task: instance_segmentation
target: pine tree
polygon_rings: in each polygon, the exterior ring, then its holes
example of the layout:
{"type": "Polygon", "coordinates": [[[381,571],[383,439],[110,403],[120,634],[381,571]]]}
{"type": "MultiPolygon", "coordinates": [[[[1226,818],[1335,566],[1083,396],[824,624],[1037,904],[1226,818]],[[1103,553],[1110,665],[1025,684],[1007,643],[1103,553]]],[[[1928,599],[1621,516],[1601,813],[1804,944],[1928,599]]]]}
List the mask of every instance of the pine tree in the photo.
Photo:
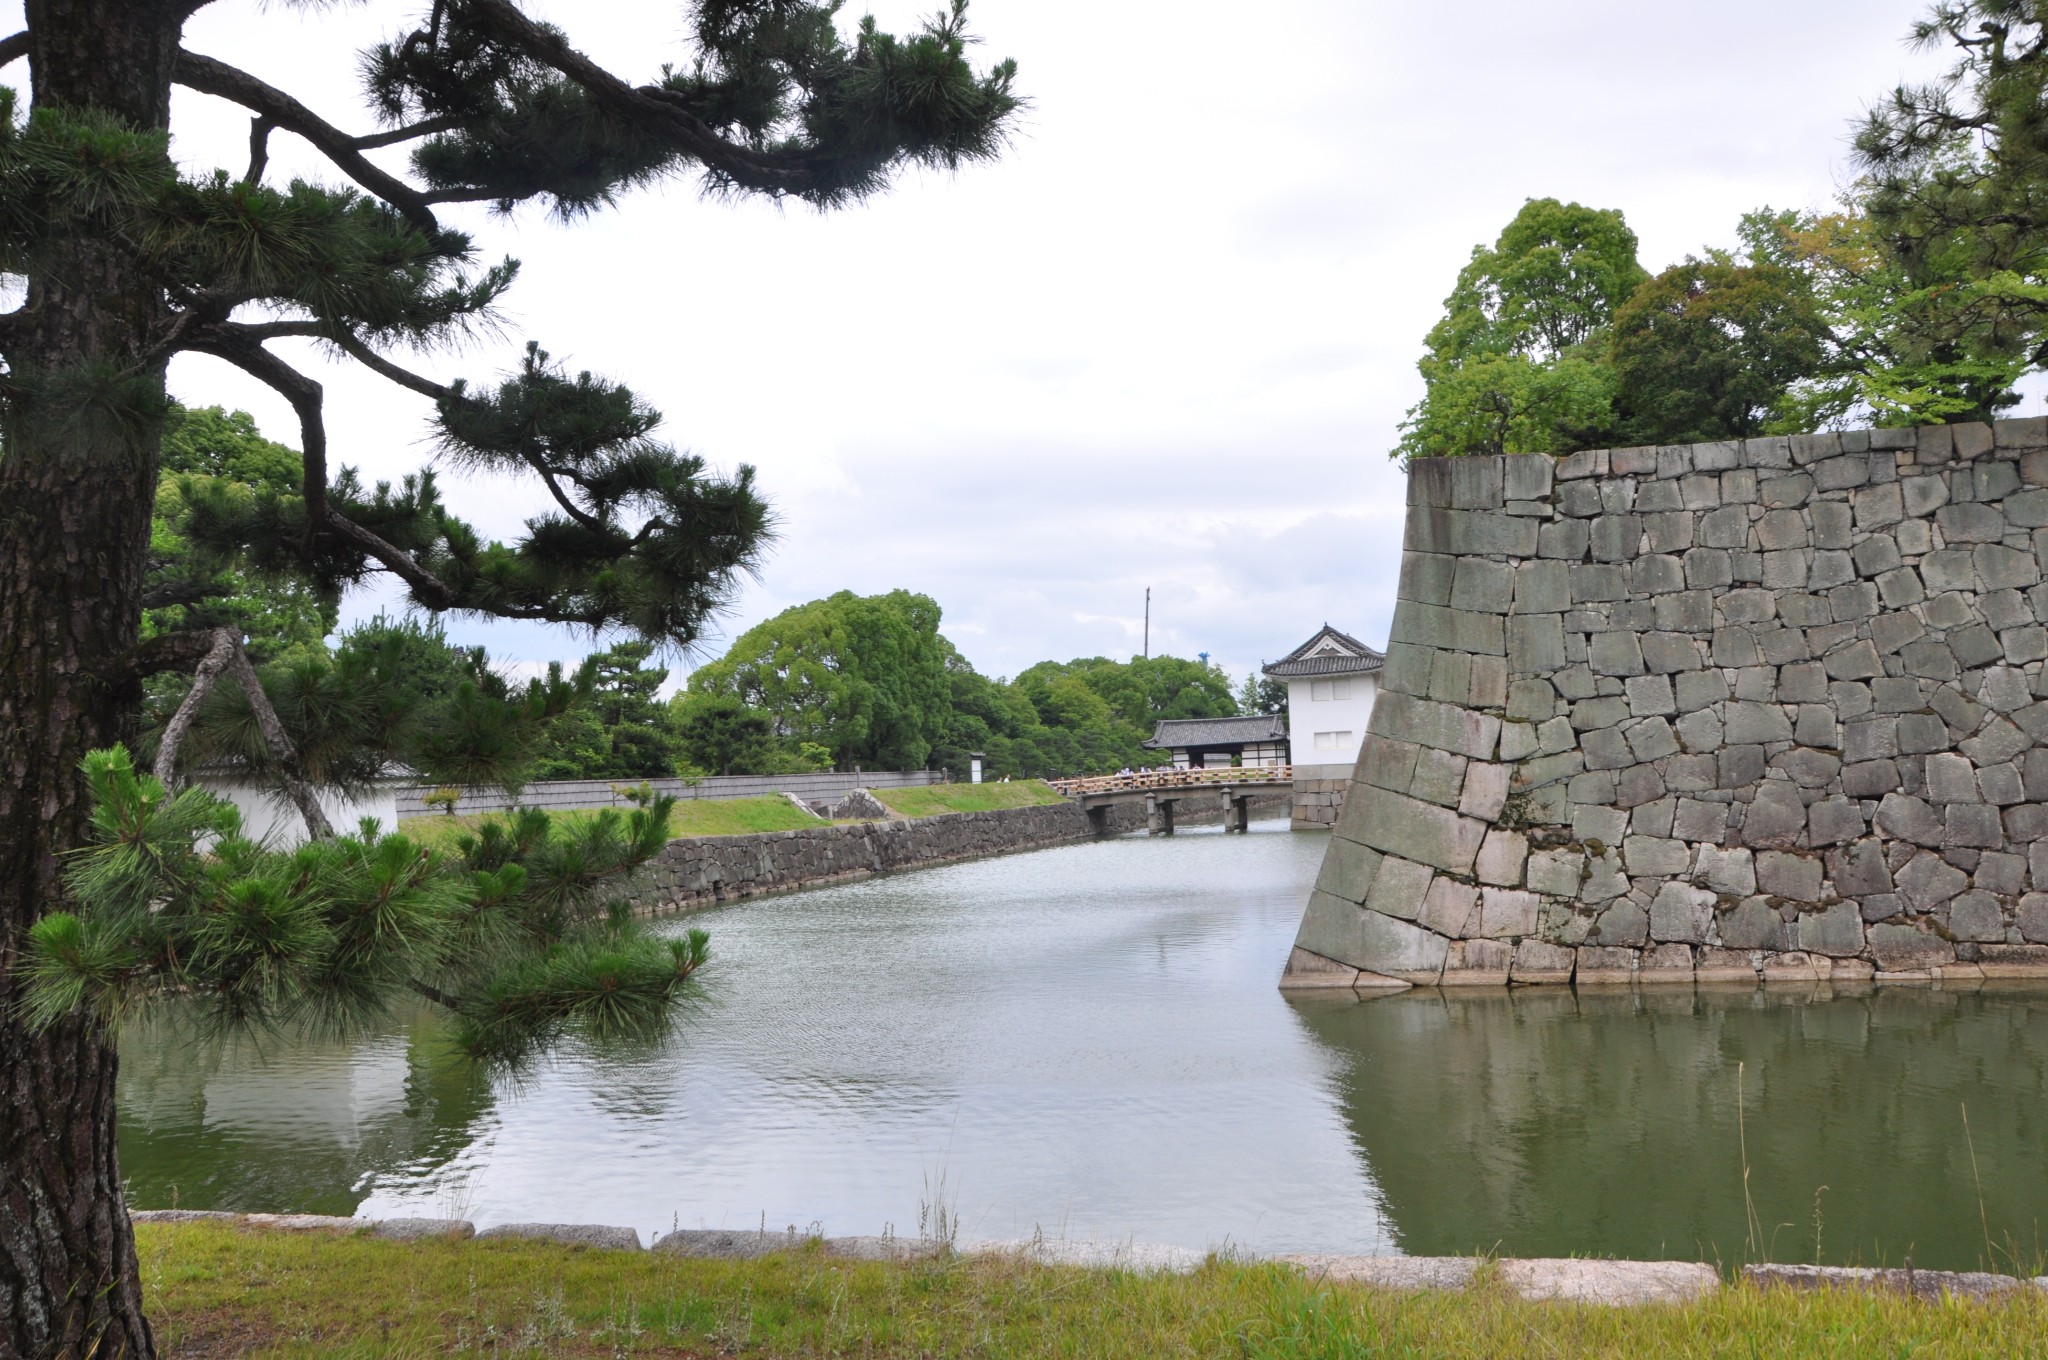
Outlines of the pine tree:
{"type": "MultiPolygon", "coordinates": [[[[688,57],[638,85],[601,68],[509,0],[438,0],[400,36],[362,55],[379,130],[353,134],[318,117],[286,89],[181,46],[185,22],[209,0],[26,0],[26,31],[0,38],[0,63],[28,57],[33,100],[24,118],[12,93],[0,94],[0,272],[26,288],[0,324],[0,1041],[0,1355],[153,1354],[115,1155],[110,993],[86,983],[71,1006],[24,1002],[22,960],[62,959],[75,921],[72,973],[90,975],[92,941],[149,946],[132,894],[63,873],[165,830],[148,809],[184,808],[186,837],[207,829],[186,796],[123,785],[115,748],[135,742],[143,682],[167,670],[247,671],[235,639],[222,629],[140,640],[170,358],[211,355],[283,394],[296,413],[305,474],[296,495],[226,501],[194,532],[256,573],[295,573],[329,591],[388,573],[425,609],[625,630],[653,642],[690,642],[763,549],[770,521],[747,468],[723,477],[657,438],[658,414],[622,384],[562,369],[536,344],[511,375],[485,383],[429,376],[402,356],[437,353],[491,320],[517,265],[480,259],[473,241],[437,216],[445,204],[538,205],[573,221],[656,179],[694,173],[710,191],[840,207],[880,191],[904,165],[952,167],[996,155],[1015,106],[1010,63],[974,69],[961,5],[903,39],[865,22],[843,35],[832,0],[697,0],[688,57]],[[437,449],[456,463],[536,477],[556,507],[511,542],[489,542],[445,507],[429,472],[370,487],[330,456],[319,384],[269,348],[280,337],[310,337],[432,403],[437,449]],[[252,118],[247,167],[182,175],[168,154],[173,86],[240,104],[252,118]],[[269,138],[295,134],[326,157],[332,183],[267,179],[269,138]],[[408,146],[409,171],[395,174],[370,153],[408,146]]],[[[329,908],[276,897],[273,869],[255,861],[222,910],[282,913],[309,954],[244,959],[265,1007],[370,1002],[422,977],[420,962],[348,933],[329,908]],[[299,967],[321,950],[333,977],[302,987],[299,967]]],[[[338,838],[324,850],[341,901],[360,890],[381,845],[338,838]]],[[[547,989],[545,934],[527,933],[536,987],[547,989]]],[[[184,983],[219,991],[230,974],[199,971],[184,983]]],[[[297,22],[252,4],[244,24],[297,22]]],[[[581,929],[602,923],[564,905],[581,929]]],[[[176,894],[214,890],[181,878],[176,894]]]]}

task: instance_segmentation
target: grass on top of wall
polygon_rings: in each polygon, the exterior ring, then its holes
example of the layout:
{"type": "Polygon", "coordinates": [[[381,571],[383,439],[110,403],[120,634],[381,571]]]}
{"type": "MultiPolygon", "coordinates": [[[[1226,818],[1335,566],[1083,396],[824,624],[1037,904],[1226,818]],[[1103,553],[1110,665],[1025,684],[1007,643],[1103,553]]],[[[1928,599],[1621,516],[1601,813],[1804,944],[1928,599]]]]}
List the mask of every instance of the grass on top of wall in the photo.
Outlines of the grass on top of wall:
{"type": "Polygon", "coordinates": [[[900,816],[915,818],[951,813],[984,811],[1055,804],[1062,801],[1062,796],[1041,780],[1019,780],[1006,783],[988,782],[980,784],[962,783],[873,790],[874,796],[900,816]]]}
{"type": "MultiPolygon", "coordinates": [[[[725,799],[684,799],[678,802],[670,820],[670,838],[717,836],[789,830],[824,825],[823,821],[793,804],[786,796],[774,795],[725,799]]],[[[471,833],[486,814],[456,814],[432,813],[402,820],[401,831],[437,849],[453,851],[459,836],[471,833]]],[[[596,815],[593,810],[552,811],[551,816],[560,822],[569,823],[596,815]]],[[[633,810],[623,802],[618,810],[623,814],[633,810]]]]}
{"type": "Polygon", "coordinates": [[[1012,1259],[955,1258],[905,1265],[832,1261],[814,1246],[755,1261],[702,1260],[515,1241],[391,1243],[356,1235],[258,1233],[200,1223],[137,1227],[145,1300],[165,1356],[421,1357],[434,1355],[868,1357],[872,1360],[1207,1360],[1502,1360],[1508,1356],[1644,1360],[1722,1356],[1756,1360],[1846,1360],[1851,1357],[2012,1357],[2048,1353],[2048,1297],[2027,1289],[2002,1302],[1928,1305],[1894,1295],[1729,1288],[1692,1305],[1615,1308],[1523,1301],[1483,1280],[1468,1292],[1406,1295],[1317,1281],[1285,1266],[1216,1263],[1185,1277],[1023,1266],[1012,1259]]]}

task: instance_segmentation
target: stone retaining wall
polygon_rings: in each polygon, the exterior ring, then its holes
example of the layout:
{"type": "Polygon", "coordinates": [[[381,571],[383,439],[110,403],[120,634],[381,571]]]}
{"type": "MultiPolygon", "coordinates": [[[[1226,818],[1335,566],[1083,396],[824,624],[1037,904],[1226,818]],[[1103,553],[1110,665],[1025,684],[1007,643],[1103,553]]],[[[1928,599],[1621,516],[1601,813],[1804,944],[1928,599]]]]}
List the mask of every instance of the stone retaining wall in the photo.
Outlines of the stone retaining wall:
{"type": "MultiPolygon", "coordinates": [[[[1098,822],[1076,802],[1050,805],[817,827],[777,832],[675,840],[644,872],[631,898],[643,913],[698,909],[746,897],[829,885],[885,872],[924,867],[1048,847],[1145,829],[1145,813],[1141,803],[1105,807],[1098,822]]],[[[1223,807],[1203,808],[1185,800],[1178,818],[1182,824],[1221,820],[1223,807]]],[[[1254,808],[1277,804],[1285,795],[1252,800],[1254,808]]]]}
{"type": "Polygon", "coordinates": [[[1296,828],[1329,828],[1336,823],[1352,781],[1350,766],[1297,766],[1294,771],[1291,819],[1296,828]]]}
{"type": "Polygon", "coordinates": [[[1422,460],[1413,464],[1399,595],[1380,697],[1283,985],[1339,985],[2048,976],[2048,584],[2048,422],[2037,420],[1548,455],[1422,460]]]}

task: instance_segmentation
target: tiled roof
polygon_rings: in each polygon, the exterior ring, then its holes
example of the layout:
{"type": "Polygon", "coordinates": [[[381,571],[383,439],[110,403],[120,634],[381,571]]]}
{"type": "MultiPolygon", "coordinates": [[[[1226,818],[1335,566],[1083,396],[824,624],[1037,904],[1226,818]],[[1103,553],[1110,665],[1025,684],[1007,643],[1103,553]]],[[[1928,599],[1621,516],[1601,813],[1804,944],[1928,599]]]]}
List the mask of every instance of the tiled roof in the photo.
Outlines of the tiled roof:
{"type": "Polygon", "coordinates": [[[1157,721],[1153,737],[1142,744],[1148,748],[1159,749],[1251,743],[1285,740],[1287,733],[1286,719],[1283,714],[1211,718],[1164,720],[1157,721]]]}
{"type": "Polygon", "coordinates": [[[1289,677],[1357,674],[1377,672],[1385,662],[1384,654],[1326,624],[1305,643],[1278,661],[1262,666],[1262,673],[1270,677],[1289,677]]]}

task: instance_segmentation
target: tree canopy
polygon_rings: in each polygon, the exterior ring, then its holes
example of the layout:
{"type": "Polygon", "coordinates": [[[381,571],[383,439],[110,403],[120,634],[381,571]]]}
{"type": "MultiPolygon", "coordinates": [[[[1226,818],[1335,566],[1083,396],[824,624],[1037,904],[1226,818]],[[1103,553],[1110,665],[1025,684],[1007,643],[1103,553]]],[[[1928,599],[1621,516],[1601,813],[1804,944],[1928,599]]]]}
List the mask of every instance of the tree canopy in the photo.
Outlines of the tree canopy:
{"type": "Polygon", "coordinates": [[[769,716],[778,737],[821,745],[841,768],[921,769],[943,728],[949,701],[945,646],[937,633],[942,611],[930,597],[901,590],[866,598],[846,591],[786,610],[743,633],[723,657],[691,673],[691,694],[730,696],[769,716]]]}
{"type": "Polygon", "coordinates": [[[1104,657],[1037,663],[1009,681],[981,675],[940,632],[941,610],[929,597],[900,590],[866,598],[843,592],[784,611],[740,636],[726,655],[691,674],[688,692],[672,701],[682,746],[690,759],[716,773],[778,772],[804,767],[806,743],[843,769],[942,768],[965,778],[974,752],[983,755],[984,772],[996,776],[1064,776],[1101,772],[1160,759],[1142,746],[1160,718],[1224,716],[1239,712],[1228,676],[1205,663],[1164,656],[1118,662],[1104,657]]]}

